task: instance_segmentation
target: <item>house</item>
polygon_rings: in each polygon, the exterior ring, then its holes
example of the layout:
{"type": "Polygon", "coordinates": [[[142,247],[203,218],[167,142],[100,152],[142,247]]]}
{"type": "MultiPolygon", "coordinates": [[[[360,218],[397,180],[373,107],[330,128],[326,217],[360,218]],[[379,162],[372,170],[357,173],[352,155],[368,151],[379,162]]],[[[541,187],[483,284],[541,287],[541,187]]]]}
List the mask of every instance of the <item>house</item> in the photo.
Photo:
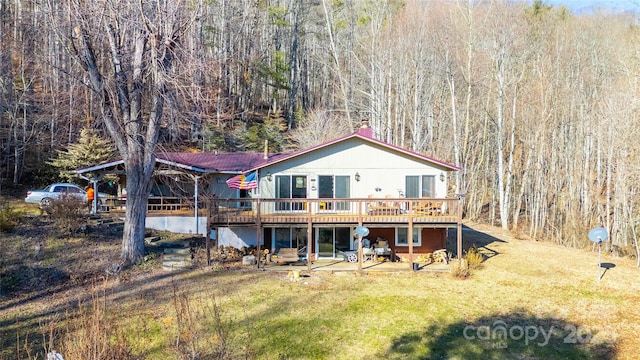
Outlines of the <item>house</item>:
{"type": "MultiPolygon", "coordinates": [[[[174,223],[196,223],[195,232],[212,235],[218,245],[239,247],[256,245],[259,249],[304,248],[310,259],[341,259],[358,248],[355,231],[356,226],[368,227],[367,241],[373,244],[387,243],[392,259],[413,260],[419,254],[429,253],[445,248],[448,228],[459,228],[461,223],[460,200],[447,194],[452,191],[447,182],[450,173],[461,170],[455,166],[373,138],[368,122],[364,120],[360,129],[353,133],[316,146],[286,154],[252,153],[158,153],[156,174],[162,176],[187,175],[194,183],[182,186],[196,195],[185,208],[196,209],[192,218],[188,214],[179,221],[173,213],[174,223]],[[252,190],[230,188],[226,181],[242,173],[256,180],[252,190]]],[[[114,172],[122,166],[121,160],[79,170],[79,174],[99,171],[114,172]]],[[[159,201],[150,197],[148,226],[155,216],[152,201],[159,201]]],[[[177,202],[174,211],[185,207],[182,202],[177,202]]],[[[161,202],[166,202],[167,194],[163,194],[161,202]]],[[[462,242],[458,237],[458,254],[462,242]]],[[[168,223],[166,217],[161,222],[168,223]]]]}

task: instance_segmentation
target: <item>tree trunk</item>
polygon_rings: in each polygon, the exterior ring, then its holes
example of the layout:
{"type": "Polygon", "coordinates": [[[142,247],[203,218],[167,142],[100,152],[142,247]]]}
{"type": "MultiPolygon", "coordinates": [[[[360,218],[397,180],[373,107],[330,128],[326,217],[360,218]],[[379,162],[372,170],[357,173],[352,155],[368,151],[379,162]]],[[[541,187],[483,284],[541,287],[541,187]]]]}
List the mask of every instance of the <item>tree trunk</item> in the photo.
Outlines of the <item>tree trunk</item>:
{"type": "Polygon", "coordinates": [[[130,171],[128,166],[127,173],[127,196],[126,219],[123,234],[121,254],[121,259],[130,261],[133,263],[138,262],[144,255],[144,245],[145,223],[148,197],[151,180],[136,170],[130,171]]]}

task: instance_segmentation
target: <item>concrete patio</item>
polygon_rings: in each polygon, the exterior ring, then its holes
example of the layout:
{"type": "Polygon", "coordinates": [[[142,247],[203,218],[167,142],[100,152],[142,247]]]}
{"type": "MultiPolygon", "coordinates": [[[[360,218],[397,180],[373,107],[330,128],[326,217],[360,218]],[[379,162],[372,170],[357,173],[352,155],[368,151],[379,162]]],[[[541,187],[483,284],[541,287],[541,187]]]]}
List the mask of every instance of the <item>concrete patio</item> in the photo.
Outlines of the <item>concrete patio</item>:
{"type": "MultiPolygon", "coordinates": [[[[413,270],[412,266],[406,262],[391,262],[387,261],[383,262],[367,261],[362,264],[362,271],[369,272],[400,272],[404,271],[408,272],[413,270]]],[[[311,271],[327,271],[331,272],[352,271],[358,271],[358,263],[338,260],[320,260],[312,262],[311,271]]],[[[296,262],[298,263],[280,264],[269,263],[265,265],[261,264],[261,267],[268,271],[290,271],[295,270],[304,271],[308,271],[308,265],[304,262],[296,262]]],[[[436,272],[441,273],[450,272],[450,268],[451,264],[447,264],[440,262],[436,262],[428,264],[419,264],[417,272],[436,272]]]]}

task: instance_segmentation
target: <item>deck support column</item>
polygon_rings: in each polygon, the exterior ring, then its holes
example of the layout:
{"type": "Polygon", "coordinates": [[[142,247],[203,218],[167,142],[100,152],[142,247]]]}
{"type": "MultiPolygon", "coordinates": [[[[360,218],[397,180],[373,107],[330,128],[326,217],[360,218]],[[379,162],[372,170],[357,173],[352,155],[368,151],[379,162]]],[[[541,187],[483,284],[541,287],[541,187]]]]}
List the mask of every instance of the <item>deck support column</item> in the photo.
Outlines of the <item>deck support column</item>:
{"type": "Polygon", "coordinates": [[[458,193],[458,199],[457,220],[457,256],[458,260],[462,260],[462,204],[465,193],[458,193]]]}
{"type": "Polygon", "coordinates": [[[210,266],[210,251],[211,243],[210,245],[211,230],[211,226],[210,222],[211,216],[212,203],[210,200],[206,205],[205,213],[206,215],[206,219],[205,240],[206,258],[206,262],[207,266],[210,266]]]}
{"type": "MultiPolygon", "coordinates": [[[[362,240],[362,236],[358,235],[357,234],[358,250],[358,271],[362,272],[363,266],[363,253],[362,240]]],[[[358,226],[362,226],[363,225],[362,218],[362,203],[358,203],[358,226]]]]}
{"type": "MultiPolygon", "coordinates": [[[[307,223],[307,270],[311,272],[312,266],[311,258],[312,252],[312,237],[313,233],[312,216],[310,212],[307,223]]],[[[309,211],[311,208],[311,206],[309,206],[309,211]]]]}
{"type": "Polygon", "coordinates": [[[411,200],[409,203],[408,231],[408,239],[407,239],[409,247],[409,264],[410,268],[413,272],[414,269],[413,264],[413,214],[411,200]]]}
{"type": "Polygon", "coordinates": [[[192,176],[192,177],[194,181],[194,204],[195,230],[195,234],[199,234],[200,229],[199,228],[199,195],[198,197],[199,189],[199,182],[200,176],[195,175],[197,176],[192,176]]]}
{"type": "Polygon", "coordinates": [[[261,218],[261,205],[260,198],[258,198],[256,202],[256,226],[257,232],[256,236],[257,248],[256,254],[257,262],[257,267],[259,270],[260,266],[260,262],[262,257],[261,250],[262,231],[261,218]]]}

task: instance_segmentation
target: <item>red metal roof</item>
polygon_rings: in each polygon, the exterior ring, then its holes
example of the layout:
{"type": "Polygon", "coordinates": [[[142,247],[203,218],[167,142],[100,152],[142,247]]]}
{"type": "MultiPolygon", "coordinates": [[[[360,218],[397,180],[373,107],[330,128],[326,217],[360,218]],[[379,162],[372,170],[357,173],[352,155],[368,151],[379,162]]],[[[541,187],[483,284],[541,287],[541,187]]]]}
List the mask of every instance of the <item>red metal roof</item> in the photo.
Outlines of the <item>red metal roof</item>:
{"type": "MultiPolygon", "coordinates": [[[[266,161],[263,153],[230,152],[206,153],[163,152],[157,154],[157,159],[200,169],[206,172],[244,172],[248,169],[257,166],[266,161]]],[[[282,154],[270,154],[269,157],[278,157],[282,154]]]]}

